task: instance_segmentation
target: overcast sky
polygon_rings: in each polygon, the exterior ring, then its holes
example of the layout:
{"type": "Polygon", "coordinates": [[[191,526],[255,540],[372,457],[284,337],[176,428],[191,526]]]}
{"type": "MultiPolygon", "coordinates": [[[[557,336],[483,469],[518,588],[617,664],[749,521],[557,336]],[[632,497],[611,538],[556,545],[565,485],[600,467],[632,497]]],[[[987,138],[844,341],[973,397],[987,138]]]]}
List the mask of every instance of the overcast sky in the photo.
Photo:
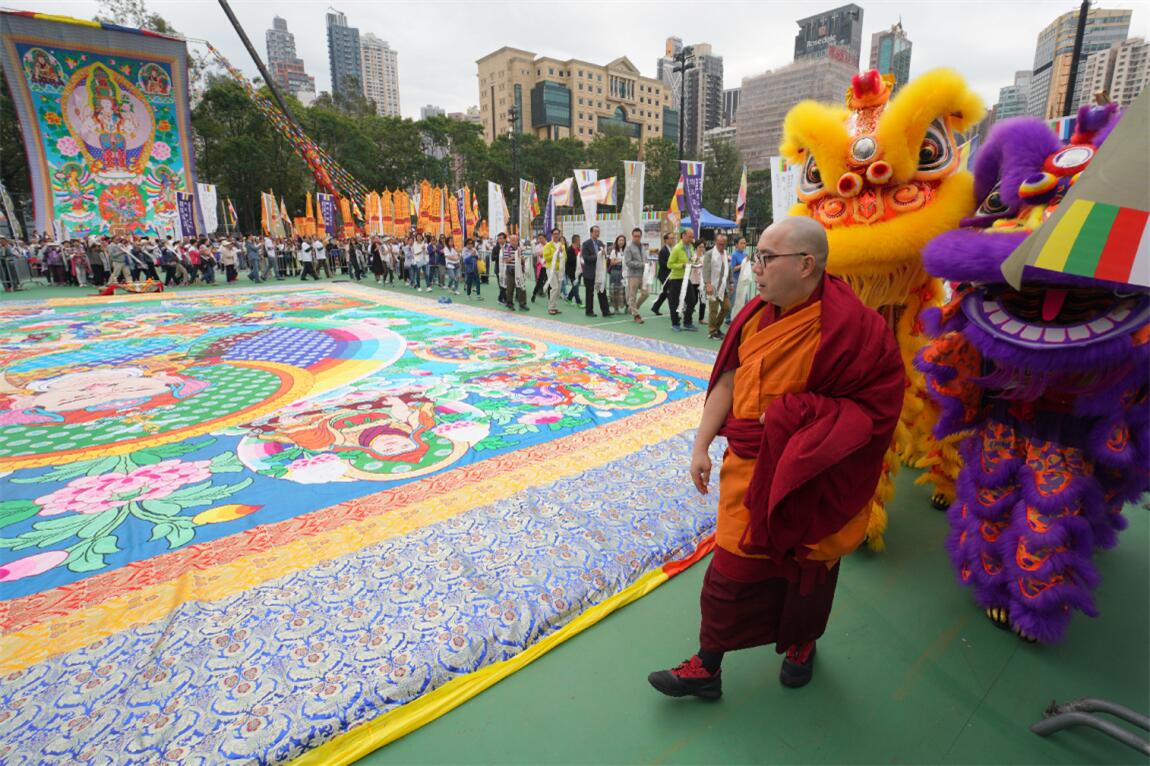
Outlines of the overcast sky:
{"type": "MultiPolygon", "coordinates": [[[[530,2],[340,0],[333,5],[347,15],[349,24],[387,40],[398,53],[402,115],[417,118],[422,105],[434,104],[452,113],[479,102],[475,60],[505,44],[562,59],[575,57],[602,64],[624,54],[646,75],[652,77],[668,36],[680,36],[686,44],[709,42],[724,59],[725,88],[738,87],[742,79],[791,62],[796,20],[844,3],[696,0],[583,2],[534,0],[530,2]]],[[[1073,0],[965,0],[865,1],[861,67],[868,65],[870,35],[900,20],[913,44],[911,77],[938,66],[957,67],[991,106],[997,100],[998,88],[1011,83],[1014,70],[1031,69],[1037,33],[1055,17],[1080,6],[1073,0]]],[[[232,6],[262,57],[266,57],[265,33],[276,14],[286,19],[308,73],[316,78],[317,90],[328,90],[330,78],[324,25],[327,3],[298,0],[254,1],[232,0],[232,6]]],[[[148,0],[148,5],[188,37],[209,39],[237,66],[252,76],[258,72],[214,0],[148,0]]],[[[5,0],[5,7],[90,18],[97,14],[99,3],[88,0],[5,0]]],[[[1150,4],[1143,0],[1095,3],[1103,7],[1134,9],[1130,36],[1150,37],[1150,4]]]]}

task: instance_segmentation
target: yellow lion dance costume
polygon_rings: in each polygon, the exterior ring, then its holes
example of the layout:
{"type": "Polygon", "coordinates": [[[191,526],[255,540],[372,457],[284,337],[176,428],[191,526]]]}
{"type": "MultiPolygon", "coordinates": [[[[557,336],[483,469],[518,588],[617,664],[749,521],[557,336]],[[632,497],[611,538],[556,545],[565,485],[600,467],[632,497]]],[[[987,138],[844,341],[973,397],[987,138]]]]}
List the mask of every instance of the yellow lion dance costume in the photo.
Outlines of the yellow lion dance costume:
{"type": "Polygon", "coordinates": [[[973,210],[973,177],[962,166],[956,135],[978,123],[985,113],[983,103],[956,72],[940,68],[909,82],[892,100],[894,77],[873,70],[855,77],[846,95],[846,108],[806,101],[798,104],[786,115],[781,153],[789,161],[802,167],[798,191],[799,201],[790,214],[813,217],[827,228],[830,247],[828,270],[848,281],[863,302],[886,317],[898,340],[909,379],[902,417],[873,503],[867,541],[871,550],[882,551],[887,519],[885,507],[894,493],[893,478],[900,461],[932,470],[923,477],[935,483],[936,503],[951,501],[959,458],[952,443],[935,443],[930,433],[937,415],[924,393],[923,375],[913,368],[913,357],[926,341],[917,322],[921,308],[942,303],[942,283],[929,277],[922,264],[921,251],[932,238],[955,227],[973,210]]]}

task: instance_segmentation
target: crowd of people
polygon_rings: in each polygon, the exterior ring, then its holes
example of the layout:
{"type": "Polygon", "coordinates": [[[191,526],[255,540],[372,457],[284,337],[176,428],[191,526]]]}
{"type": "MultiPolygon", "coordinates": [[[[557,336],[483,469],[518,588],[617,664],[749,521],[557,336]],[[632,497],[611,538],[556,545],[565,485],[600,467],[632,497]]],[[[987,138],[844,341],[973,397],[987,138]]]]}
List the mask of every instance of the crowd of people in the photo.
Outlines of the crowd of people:
{"type": "Polygon", "coordinates": [[[510,310],[528,311],[541,298],[546,301],[548,314],[558,315],[561,303],[581,307],[589,317],[629,315],[635,323],[644,323],[642,308],[651,297],[650,315],[660,316],[665,305],[675,332],[694,332],[705,320],[710,338],[721,340],[731,317],[755,291],[753,277],[744,266],[748,253],[746,239],[740,236],[732,244],[724,233],[717,233],[711,241],[697,245],[692,230],[665,235],[655,248],[638,228],[607,243],[596,225],[585,239],[574,233],[569,240],[559,228],[526,241],[501,233],[493,240],[468,237],[458,250],[450,237],[415,233],[405,237],[336,237],[204,236],[181,239],[147,236],[119,236],[76,238],[58,242],[46,234],[30,242],[0,239],[0,276],[6,291],[17,290],[24,279],[42,278],[56,285],[103,286],[111,282],[152,280],[171,286],[235,282],[245,277],[255,283],[271,280],[372,279],[379,285],[404,285],[415,291],[470,296],[481,302],[484,284],[498,289],[498,301],[510,310]]]}

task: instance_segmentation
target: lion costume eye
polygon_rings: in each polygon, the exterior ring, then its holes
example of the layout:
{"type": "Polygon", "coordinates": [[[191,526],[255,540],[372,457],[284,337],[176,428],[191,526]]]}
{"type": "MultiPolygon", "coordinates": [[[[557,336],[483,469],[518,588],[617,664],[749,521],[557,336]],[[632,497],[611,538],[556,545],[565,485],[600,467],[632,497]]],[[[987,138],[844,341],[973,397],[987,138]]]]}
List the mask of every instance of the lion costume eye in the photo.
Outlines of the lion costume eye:
{"type": "Polygon", "coordinates": [[[981,204],[976,213],[977,216],[995,216],[1003,214],[1007,212],[1008,208],[1002,199],[1000,193],[999,186],[997,183],[981,204]]]}
{"type": "Polygon", "coordinates": [[[929,126],[919,150],[919,172],[928,172],[937,171],[947,167],[952,159],[951,146],[947,136],[946,128],[938,119],[929,126]]]}
{"type": "Polygon", "coordinates": [[[803,172],[800,181],[800,191],[805,194],[812,194],[823,190],[823,180],[813,155],[809,155],[804,165],[803,172]]]}

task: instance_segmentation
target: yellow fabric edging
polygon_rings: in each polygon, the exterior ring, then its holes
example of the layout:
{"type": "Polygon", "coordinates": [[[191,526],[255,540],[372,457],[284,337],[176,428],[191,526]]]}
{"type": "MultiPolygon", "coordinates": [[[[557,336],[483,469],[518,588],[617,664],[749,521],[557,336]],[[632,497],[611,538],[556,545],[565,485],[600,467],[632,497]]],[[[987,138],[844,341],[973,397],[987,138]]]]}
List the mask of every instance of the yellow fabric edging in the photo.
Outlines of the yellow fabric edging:
{"type": "Polygon", "coordinates": [[[431,722],[515,672],[622,607],[646,595],[670,579],[668,574],[661,567],[646,574],[626,589],[583,612],[568,624],[529,647],[514,657],[494,664],[453,680],[399,708],[367,722],[303,754],[291,762],[293,766],[341,766],[351,763],[431,722]]]}

